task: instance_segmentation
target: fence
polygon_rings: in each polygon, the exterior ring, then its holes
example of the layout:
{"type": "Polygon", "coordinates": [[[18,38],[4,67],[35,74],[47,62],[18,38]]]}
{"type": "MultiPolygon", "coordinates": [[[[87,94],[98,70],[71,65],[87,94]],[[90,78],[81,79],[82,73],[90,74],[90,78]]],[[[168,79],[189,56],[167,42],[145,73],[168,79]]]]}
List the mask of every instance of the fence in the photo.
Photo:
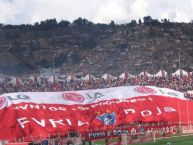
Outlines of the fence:
{"type": "Polygon", "coordinates": [[[32,136],[27,138],[26,137],[9,140],[0,142],[0,145],[6,145],[9,143],[20,143],[20,144],[24,142],[30,141],[32,145],[79,145],[79,144],[83,145],[87,143],[88,144],[98,144],[116,145],[120,144],[124,145],[129,144],[140,142],[143,142],[156,141],[156,138],[160,138],[169,137],[173,135],[192,134],[193,132],[193,125],[190,121],[188,124],[182,123],[165,124],[163,123],[153,123],[150,125],[142,125],[126,126],[113,129],[109,130],[96,130],[77,133],[79,132],[73,131],[69,132],[65,134],[63,133],[62,135],[58,133],[49,137],[36,137],[32,136]]]}

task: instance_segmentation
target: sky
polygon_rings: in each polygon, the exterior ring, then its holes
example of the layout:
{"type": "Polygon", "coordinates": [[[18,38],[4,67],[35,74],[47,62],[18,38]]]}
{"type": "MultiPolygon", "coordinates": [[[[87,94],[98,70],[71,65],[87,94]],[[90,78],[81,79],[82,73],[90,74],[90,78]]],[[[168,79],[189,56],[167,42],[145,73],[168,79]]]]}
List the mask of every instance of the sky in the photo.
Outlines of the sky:
{"type": "Polygon", "coordinates": [[[174,22],[189,22],[193,20],[193,0],[0,0],[0,23],[7,24],[12,24],[16,25],[21,24],[31,24],[49,19],[55,18],[58,22],[62,20],[67,20],[71,22],[80,17],[85,18],[95,23],[110,23],[112,19],[118,24],[128,23],[132,20],[138,20],[139,18],[143,19],[144,16],[150,15],[152,18],[162,20],[160,19],[166,18],[174,22]]]}

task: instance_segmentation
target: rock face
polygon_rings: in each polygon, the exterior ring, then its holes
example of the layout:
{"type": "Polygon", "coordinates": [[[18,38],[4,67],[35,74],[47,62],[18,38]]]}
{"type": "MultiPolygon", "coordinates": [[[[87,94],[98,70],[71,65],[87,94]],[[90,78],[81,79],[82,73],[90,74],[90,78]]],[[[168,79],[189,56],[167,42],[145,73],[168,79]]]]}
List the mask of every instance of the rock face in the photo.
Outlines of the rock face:
{"type": "Polygon", "coordinates": [[[94,24],[85,19],[80,18],[71,23],[64,21],[57,23],[54,19],[45,21],[31,25],[21,25],[17,26],[9,25],[0,25],[0,71],[3,73],[17,74],[37,72],[40,68],[54,67],[61,68],[65,73],[78,72],[82,72],[86,73],[91,72],[95,74],[96,76],[108,72],[115,75],[119,74],[126,70],[132,73],[138,73],[142,71],[157,72],[160,68],[169,71],[175,71],[179,66],[179,55],[180,53],[181,67],[182,68],[189,71],[193,69],[193,23],[172,23],[167,21],[157,22],[152,21],[150,22],[138,23],[133,22],[123,25],[116,25],[112,22],[109,24],[94,24]]]}

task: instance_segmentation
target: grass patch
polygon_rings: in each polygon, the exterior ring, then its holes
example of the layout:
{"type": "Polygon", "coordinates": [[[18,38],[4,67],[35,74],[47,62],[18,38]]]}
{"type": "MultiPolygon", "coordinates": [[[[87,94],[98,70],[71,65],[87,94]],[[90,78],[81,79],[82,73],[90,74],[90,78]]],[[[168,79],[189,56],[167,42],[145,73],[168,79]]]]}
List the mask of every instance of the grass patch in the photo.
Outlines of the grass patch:
{"type": "Polygon", "coordinates": [[[193,136],[185,136],[177,137],[173,136],[172,138],[168,138],[156,140],[156,143],[151,142],[143,143],[138,143],[134,145],[167,145],[168,142],[171,142],[171,145],[193,145],[193,136]]]}
{"type": "MultiPolygon", "coordinates": [[[[193,136],[191,135],[189,136],[184,136],[178,137],[174,136],[170,138],[167,138],[156,140],[156,143],[151,142],[141,143],[136,143],[133,145],[167,145],[168,142],[171,142],[171,145],[193,145],[193,136]]],[[[93,140],[92,145],[105,145],[105,140],[100,140],[96,141],[94,141],[93,140]]],[[[118,141],[116,140],[115,140],[114,139],[112,140],[108,142],[112,142],[111,143],[114,141],[118,141]]],[[[87,142],[86,145],[89,145],[87,142]]]]}

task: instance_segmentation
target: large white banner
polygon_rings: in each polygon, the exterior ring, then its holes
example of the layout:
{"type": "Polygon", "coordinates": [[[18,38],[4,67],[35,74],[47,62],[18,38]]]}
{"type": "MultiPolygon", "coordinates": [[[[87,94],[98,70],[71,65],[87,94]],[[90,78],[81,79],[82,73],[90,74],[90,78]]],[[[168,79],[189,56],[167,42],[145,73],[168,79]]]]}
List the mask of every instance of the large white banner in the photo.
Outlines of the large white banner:
{"type": "Polygon", "coordinates": [[[5,94],[1,95],[0,102],[0,109],[4,107],[8,107],[12,104],[17,104],[23,102],[27,103],[46,104],[63,104],[67,105],[80,104],[90,104],[105,101],[117,99],[121,101],[123,100],[141,96],[151,96],[149,95],[171,97],[181,99],[185,99],[184,94],[180,92],[165,88],[159,88],[151,86],[128,86],[126,87],[120,87],[103,89],[89,90],[78,91],[58,92],[29,92],[13,93],[5,94]]]}

